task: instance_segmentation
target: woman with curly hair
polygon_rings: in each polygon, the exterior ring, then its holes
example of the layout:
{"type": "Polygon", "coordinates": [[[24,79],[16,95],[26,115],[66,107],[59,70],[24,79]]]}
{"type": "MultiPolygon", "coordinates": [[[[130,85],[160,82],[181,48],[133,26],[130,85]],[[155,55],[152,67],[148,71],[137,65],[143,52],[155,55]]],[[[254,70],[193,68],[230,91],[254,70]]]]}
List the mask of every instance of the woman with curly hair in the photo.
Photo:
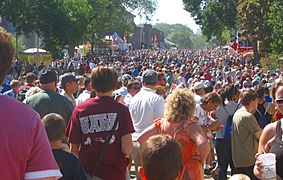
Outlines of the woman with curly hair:
{"type": "Polygon", "coordinates": [[[165,105],[165,117],[160,119],[155,120],[153,125],[152,125],[144,131],[138,139],[138,143],[142,144],[150,137],[157,134],[168,134],[173,137],[181,144],[182,148],[183,159],[186,170],[185,171],[184,179],[199,180],[203,179],[204,177],[202,165],[203,161],[205,160],[209,152],[209,143],[206,137],[201,128],[198,124],[191,121],[195,110],[195,105],[194,96],[192,92],[188,90],[182,89],[176,89],[167,97],[165,105]]]}

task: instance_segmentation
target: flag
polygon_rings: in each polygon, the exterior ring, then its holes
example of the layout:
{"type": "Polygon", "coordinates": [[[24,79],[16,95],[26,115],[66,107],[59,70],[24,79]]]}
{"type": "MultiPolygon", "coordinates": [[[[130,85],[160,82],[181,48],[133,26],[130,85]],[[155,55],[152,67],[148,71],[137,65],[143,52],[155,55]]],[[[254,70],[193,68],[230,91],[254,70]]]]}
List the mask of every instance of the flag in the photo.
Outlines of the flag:
{"type": "Polygon", "coordinates": [[[126,35],[123,36],[123,40],[126,44],[127,40],[126,35]]]}
{"type": "Polygon", "coordinates": [[[236,51],[238,51],[238,47],[239,39],[238,34],[237,32],[237,36],[234,37],[234,41],[232,45],[232,48],[236,51]]]}
{"type": "Polygon", "coordinates": [[[114,38],[113,41],[116,45],[117,44],[120,42],[118,42],[118,38],[114,38]]]}
{"type": "Polygon", "coordinates": [[[245,50],[242,55],[243,59],[244,58],[247,56],[247,52],[245,50]]]}
{"type": "Polygon", "coordinates": [[[156,34],[155,33],[153,41],[156,43],[158,39],[156,34]]]}
{"type": "Polygon", "coordinates": [[[114,32],[112,36],[113,42],[118,45],[119,49],[122,50],[128,50],[129,48],[128,44],[124,42],[122,38],[115,32],[114,32]]]}
{"type": "Polygon", "coordinates": [[[236,52],[238,48],[238,44],[236,40],[232,45],[232,47],[236,52]]]}

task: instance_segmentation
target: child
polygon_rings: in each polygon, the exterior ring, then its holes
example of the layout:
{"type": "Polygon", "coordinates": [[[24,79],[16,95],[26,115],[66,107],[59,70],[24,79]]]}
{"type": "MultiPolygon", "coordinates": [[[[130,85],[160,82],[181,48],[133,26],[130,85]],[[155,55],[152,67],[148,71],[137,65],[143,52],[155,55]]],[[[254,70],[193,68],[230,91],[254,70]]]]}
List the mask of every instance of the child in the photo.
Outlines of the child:
{"type": "Polygon", "coordinates": [[[139,166],[139,174],[143,180],[178,180],[182,178],[184,171],[184,167],[182,157],[182,152],[180,147],[178,143],[171,136],[167,135],[156,135],[151,137],[142,145],[141,150],[141,166],[139,166]]]}
{"type": "Polygon", "coordinates": [[[61,144],[65,129],[65,123],[63,119],[59,114],[51,113],[43,117],[42,121],[46,131],[53,153],[54,156],[60,168],[60,170],[63,175],[62,179],[67,180],[86,180],[87,178],[78,158],[74,155],[63,150],[61,144]]]}
{"type": "Polygon", "coordinates": [[[235,174],[232,176],[231,177],[229,180],[251,180],[247,175],[243,174],[235,174]]]}

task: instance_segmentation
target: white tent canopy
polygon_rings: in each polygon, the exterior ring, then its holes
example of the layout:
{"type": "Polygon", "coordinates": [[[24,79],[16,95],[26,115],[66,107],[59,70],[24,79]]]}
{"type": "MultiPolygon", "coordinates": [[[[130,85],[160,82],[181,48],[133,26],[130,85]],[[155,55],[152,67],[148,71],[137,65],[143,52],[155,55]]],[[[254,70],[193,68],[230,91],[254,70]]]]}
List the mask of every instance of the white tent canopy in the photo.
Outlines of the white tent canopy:
{"type": "Polygon", "coordinates": [[[232,47],[228,45],[221,47],[221,49],[227,49],[225,50],[232,49],[232,47]]]}
{"type": "Polygon", "coordinates": [[[25,51],[22,52],[24,53],[33,54],[38,52],[39,53],[47,53],[47,51],[43,49],[37,48],[39,49],[35,48],[28,48],[30,49],[26,49],[25,51]]]}

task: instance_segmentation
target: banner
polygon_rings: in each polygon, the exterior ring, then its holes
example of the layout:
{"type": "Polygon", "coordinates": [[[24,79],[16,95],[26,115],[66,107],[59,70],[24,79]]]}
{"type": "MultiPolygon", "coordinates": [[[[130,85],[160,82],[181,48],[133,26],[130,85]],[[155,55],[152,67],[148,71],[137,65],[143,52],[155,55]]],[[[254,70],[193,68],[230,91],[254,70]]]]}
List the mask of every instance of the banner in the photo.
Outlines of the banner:
{"type": "Polygon", "coordinates": [[[112,36],[113,42],[113,43],[117,44],[119,48],[117,48],[123,51],[125,51],[129,50],[129,47],[127,43],[125,42],[124,41],[115,31],[112,36]]]}

